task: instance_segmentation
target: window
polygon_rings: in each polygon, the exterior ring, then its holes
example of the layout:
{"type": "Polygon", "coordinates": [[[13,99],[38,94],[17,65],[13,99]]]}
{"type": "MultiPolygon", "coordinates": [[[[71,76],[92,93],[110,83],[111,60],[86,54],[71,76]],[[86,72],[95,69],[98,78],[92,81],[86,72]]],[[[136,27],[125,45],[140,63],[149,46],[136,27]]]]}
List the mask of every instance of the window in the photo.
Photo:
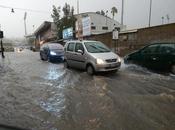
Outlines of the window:
{"type": "Polygon", "coordinates": [[[92,31],[93,30],[96,30],[96,26],[91,26],[92,31]]]}
{"type": "Polygon", "coordinates": [[[102,29],[103,30],[108,30],[108,27],[107,26],[103,26],[102,29]]]}
{"type": "Polygon", "coordinates": [[[160,53],[164,54],[171,53],[175,53],[175,44],[161,44],[159,50],[160,53]]]}
{"type": "Polygon", "coordinates": [[[149,54],[154,54],[158,52],[158,49],[159,45],[151,45],[142,50],[142,53],[149,54]]]}
{"type": "Polygon", "coordinates": [[[84,48],[82,44],[83,43],[76,43],[75,50],[75,52],[78,52],[78,50],[82,50],[84,53],[84,48]]]}
{"type": "Polygon", "coordinates": [[[68,51],[72,51],[73,53],[74,49],[75,44],[73,43],[69,43],[67,50],[68,51]]]}

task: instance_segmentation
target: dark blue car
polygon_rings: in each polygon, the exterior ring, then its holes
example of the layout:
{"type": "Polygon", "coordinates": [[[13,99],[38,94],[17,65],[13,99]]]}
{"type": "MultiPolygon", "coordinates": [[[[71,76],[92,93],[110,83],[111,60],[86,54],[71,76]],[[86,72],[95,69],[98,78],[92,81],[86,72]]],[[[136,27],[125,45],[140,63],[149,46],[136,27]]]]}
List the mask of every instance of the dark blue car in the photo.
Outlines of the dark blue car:
{"type": "Polygon", "coordinates": [[[40,56],[41,60],[46,61],[55,62],[53,61],[58,61],[62,62],[64,59],[64,48],[61,44],[57,43],[46,43],[42,45],[40,49],[40,56]]]}

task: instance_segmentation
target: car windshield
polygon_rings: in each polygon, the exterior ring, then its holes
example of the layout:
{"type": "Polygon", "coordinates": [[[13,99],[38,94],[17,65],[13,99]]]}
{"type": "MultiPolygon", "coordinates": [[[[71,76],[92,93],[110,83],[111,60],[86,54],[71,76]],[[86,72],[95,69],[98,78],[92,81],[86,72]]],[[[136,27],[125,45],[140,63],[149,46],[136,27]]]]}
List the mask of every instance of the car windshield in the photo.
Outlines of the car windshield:
{"type": "Polygon", "coordinates": [[[110,52],[110,49],[106,47],[103,43],[99,42],[86,42],[84,43],[88,52],[93,53],[99,53],[110,52]]]}
{"type": "Polygon", "coordinates": [[[60,44],[48,44],[49,48],[52,50],[63,50],[63,46],[60,44]]]}

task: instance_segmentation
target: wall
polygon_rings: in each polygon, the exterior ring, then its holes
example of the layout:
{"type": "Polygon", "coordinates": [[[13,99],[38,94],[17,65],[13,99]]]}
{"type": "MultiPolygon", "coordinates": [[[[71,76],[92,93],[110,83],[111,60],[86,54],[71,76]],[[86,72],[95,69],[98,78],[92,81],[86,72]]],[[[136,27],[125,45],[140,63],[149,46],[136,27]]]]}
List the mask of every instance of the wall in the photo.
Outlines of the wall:
{"type": "MultiPolygon", "coordinates": [[[[175,23],[171,23],[173,24],[170,24],[158,26],[147,28],[143,28],[133,31],[122,33],[119,34],[119,40],[117,40],[117,45],[119,46],[119,50],[118,53],[122,56],[123,56],[133,51],[143,47],[144,46],[153,42],[175,42],[175,23]]],[[[97,40],[102,42],[106,44],[109,48],[113,49],[115,44],[115,43],[112,39],[112,32],[108,33],[106,33],[98,35],[93,35],[89,37],[84,38],[86,39],[97,40]]]]}

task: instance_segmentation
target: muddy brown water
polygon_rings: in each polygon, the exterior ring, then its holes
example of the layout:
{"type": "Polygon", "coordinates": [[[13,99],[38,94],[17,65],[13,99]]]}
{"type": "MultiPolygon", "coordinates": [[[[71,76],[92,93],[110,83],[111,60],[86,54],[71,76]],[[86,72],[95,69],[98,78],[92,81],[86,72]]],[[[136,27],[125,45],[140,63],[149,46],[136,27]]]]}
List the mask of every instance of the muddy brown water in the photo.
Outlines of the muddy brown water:
{"type": "Polygon", "coordinates": [[[100,74],[93,76],[86,75],[86,72],[72,69],[65,69],[62,63],[52,64],[54,63],[44,62],[39,59],[39,54],[28,51],[26,51],[19,53],[7,53],[4,62],[1,58],[0,61],[0,124],[4,124],[26,128],[33,130],[175,130],[175,76],[171,75],[172,74],[165,75],[153,73],[141,67],[133,65],[128,66],[123,64],[120,70],[115,74],[100,74]]]}

